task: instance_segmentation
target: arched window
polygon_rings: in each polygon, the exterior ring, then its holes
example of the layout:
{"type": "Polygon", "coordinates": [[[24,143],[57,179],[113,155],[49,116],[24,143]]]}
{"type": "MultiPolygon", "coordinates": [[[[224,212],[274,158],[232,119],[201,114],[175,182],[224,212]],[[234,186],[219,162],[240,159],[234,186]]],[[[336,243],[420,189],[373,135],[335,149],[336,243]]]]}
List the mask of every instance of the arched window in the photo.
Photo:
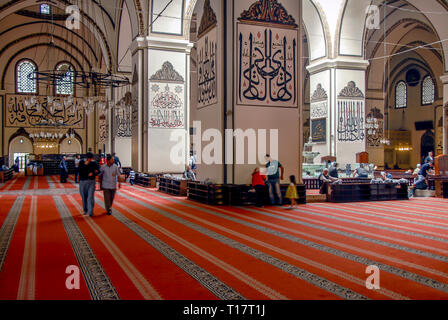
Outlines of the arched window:
{"type": "Polygon", "coordinates": [[[46,4],[41,4],[40,7],[40,13],[42,14],[49,15],[51,12],[50,5],[46,4]]]}
{"type": "Polygon", "coordinates": [[[56,94],[59,95],[73,95],[74,93],[74,76],[73,72],[74,70],[72,66],[70,64],[66,63],[60,63],[56,68],[58,77],[56,80],[56,94]]]}
{"type": "Polygon", "coordinates": [[[422,83],[422,105],[428,105],[434,103],[435,99],[435,86],[431,76],[427,75],[424,79],[422,83]]]}
{"type": "Polygon", "coordinates": [[[400,81],[396,86],[395,91],[395,108],[406,108],[407,106],[407,86],[405,82],[404,81],[400,81]]]}
{"type": "Polygon", "coordinates": [[[16,69],[16,87],[18,93],[26,93],[37,94],[37,79],[30,79],[37,70],[36,65],[32,61],[28,60],[22,60],[17,64],[16,69]]]}

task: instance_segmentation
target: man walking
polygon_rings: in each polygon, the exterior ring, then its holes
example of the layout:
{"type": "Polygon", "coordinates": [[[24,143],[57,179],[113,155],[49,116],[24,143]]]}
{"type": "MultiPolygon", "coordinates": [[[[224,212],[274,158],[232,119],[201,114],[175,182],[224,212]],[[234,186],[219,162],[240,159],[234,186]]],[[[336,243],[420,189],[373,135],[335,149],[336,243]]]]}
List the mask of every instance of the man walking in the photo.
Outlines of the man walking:
{"type": "Polygon", "coordinates": [[[100,171],[101,189],[103,190],[105,207],[108,216],[112,214],[112,207],[117,187],[117,182],[120,189],[121,188],[121,184],[119,180],[119,177],[121,173],[119,168],[114,162],[114,157],[110,155],[107,155],[106,160],[106,164],[101,167],[100,171]]]}
{"type": "Polygon", "coordinates": [[[78,156],[77,154],[74,161],[75,169],[75,183],[79,183],[79,164],[81,160],[80,157],[79,153],[78,156]]]}
{"type": "Polygon", "coordinates": [[[67,166],[66,159],[65,155],[63,155],[61,161],[59,165],[60,173],[60,182],[62,183],[66,183],[67,181],[68,174],[68,170],[67,166]]]}
{"type": "Polygon", "coordinates": [[[86,159],[79,162],[79,190],[82,198],[84,215],[88,215],[93,216],[94,202],[95,183],[95,179],[99,172],[99,167],[97,163],[94,159],[94,155],[90,152],[86,154],[86,159]]]}
{"type": "Polygon", "coordinates": [[[280,186],[280,181],[284,179],[284,168],[280,162],[271,158],[268,153],[265,158],[268,163],[266,164],[267,172],[267,180],[266,182],[269,188],[269,193],[271,204],[274,205],[275,203],[275,199],[277,196],[277,204],[282,206],[282,198],[280,186]],[[274,191],[276,195],[275,198],[274,191]]]}
{"type": "Polygon", "coordinates": [[[114,160],[114,162],[117,166],[122,167],[121,161],[120,160],[116,154],[117,153],[113,153],[112,156],[114,160]]]}

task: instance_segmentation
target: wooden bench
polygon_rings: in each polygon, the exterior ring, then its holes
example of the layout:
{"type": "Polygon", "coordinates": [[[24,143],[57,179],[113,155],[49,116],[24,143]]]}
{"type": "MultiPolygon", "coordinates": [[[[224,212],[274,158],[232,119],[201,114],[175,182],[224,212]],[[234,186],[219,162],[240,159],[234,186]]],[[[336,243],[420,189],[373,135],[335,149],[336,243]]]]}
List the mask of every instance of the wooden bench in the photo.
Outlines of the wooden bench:
{"type": "Polygon", "coordinates": [[[337,202],[341,203],[348,202],[380,201],[401,200],[408,200],[408,184],[387,184],[383,183],[379,184],[346,184],[331,184],[328,186],[327,201],[332,202],[337,202]]]}
{"type": "Polygon", "coordinates": [[[0,171],[0,183],[5,183],[13,178],[14,174],[14,170],[11,168],[9,169],[4,171],[0,171]]]}

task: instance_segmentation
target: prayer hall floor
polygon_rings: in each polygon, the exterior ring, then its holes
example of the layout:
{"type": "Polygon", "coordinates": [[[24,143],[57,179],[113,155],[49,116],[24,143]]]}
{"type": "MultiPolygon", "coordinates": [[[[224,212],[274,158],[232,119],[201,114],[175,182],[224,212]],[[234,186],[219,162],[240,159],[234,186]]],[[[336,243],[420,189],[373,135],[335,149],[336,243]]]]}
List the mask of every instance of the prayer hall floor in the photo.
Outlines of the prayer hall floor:
{"type": "Polygon", "coordinates": [[[102,192],[96,192],[95,217],[83,216],[81,198],[71,176],[68,184],[60,184],[57,177],[17,177],[0,187],[0,300],[75,300],[130,299],[181,300],[248,299],[255,300],[352,299],[448,299],[448,201],[441,199],[413,199],[409,201],[338,204],[328,203],[311,203],[290,211],[280,207],[214,207],[166,195],[155,190],[126,185],[117,193],[112,217],[105,214],[102,192]],[[379,289],[367,289],[366,282],[370,274],[365,271],[370,265],[379,268],[379,289]],[[79,278],[79,290],[75,287],[79,278]]]}

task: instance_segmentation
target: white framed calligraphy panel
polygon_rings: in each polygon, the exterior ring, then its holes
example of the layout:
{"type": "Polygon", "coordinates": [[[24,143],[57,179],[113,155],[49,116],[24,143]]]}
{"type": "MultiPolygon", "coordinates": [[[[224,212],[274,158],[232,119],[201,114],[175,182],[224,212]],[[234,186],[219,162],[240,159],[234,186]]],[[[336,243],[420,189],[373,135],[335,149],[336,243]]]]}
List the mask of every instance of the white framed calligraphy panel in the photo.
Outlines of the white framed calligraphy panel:
{"type": "Polygon", "coordinates": [[[185,129],[184,103],[185,99],[185,85],[182,83],[171,83],[150,81],[150,97],[149,128],[185,129]]]}
{"type": "Polygon", "coordinates": [[[238,56],[237,61],[237,104],[242,105],[248,105],[298,108],[298,74],[297,70],[298,42],[298,31],[294,29],[281,28],[254,24],[237,23],[237,52],[238,56]]]}
{"type": "Polygon", "coordinates": [[[197,109],[218,103],[217,70],[217,64],[218,44],[217,29],[216,27],[211,30],[199,38],[197,43],[198,65],[197,75],[198,91],[197,109]]]}

